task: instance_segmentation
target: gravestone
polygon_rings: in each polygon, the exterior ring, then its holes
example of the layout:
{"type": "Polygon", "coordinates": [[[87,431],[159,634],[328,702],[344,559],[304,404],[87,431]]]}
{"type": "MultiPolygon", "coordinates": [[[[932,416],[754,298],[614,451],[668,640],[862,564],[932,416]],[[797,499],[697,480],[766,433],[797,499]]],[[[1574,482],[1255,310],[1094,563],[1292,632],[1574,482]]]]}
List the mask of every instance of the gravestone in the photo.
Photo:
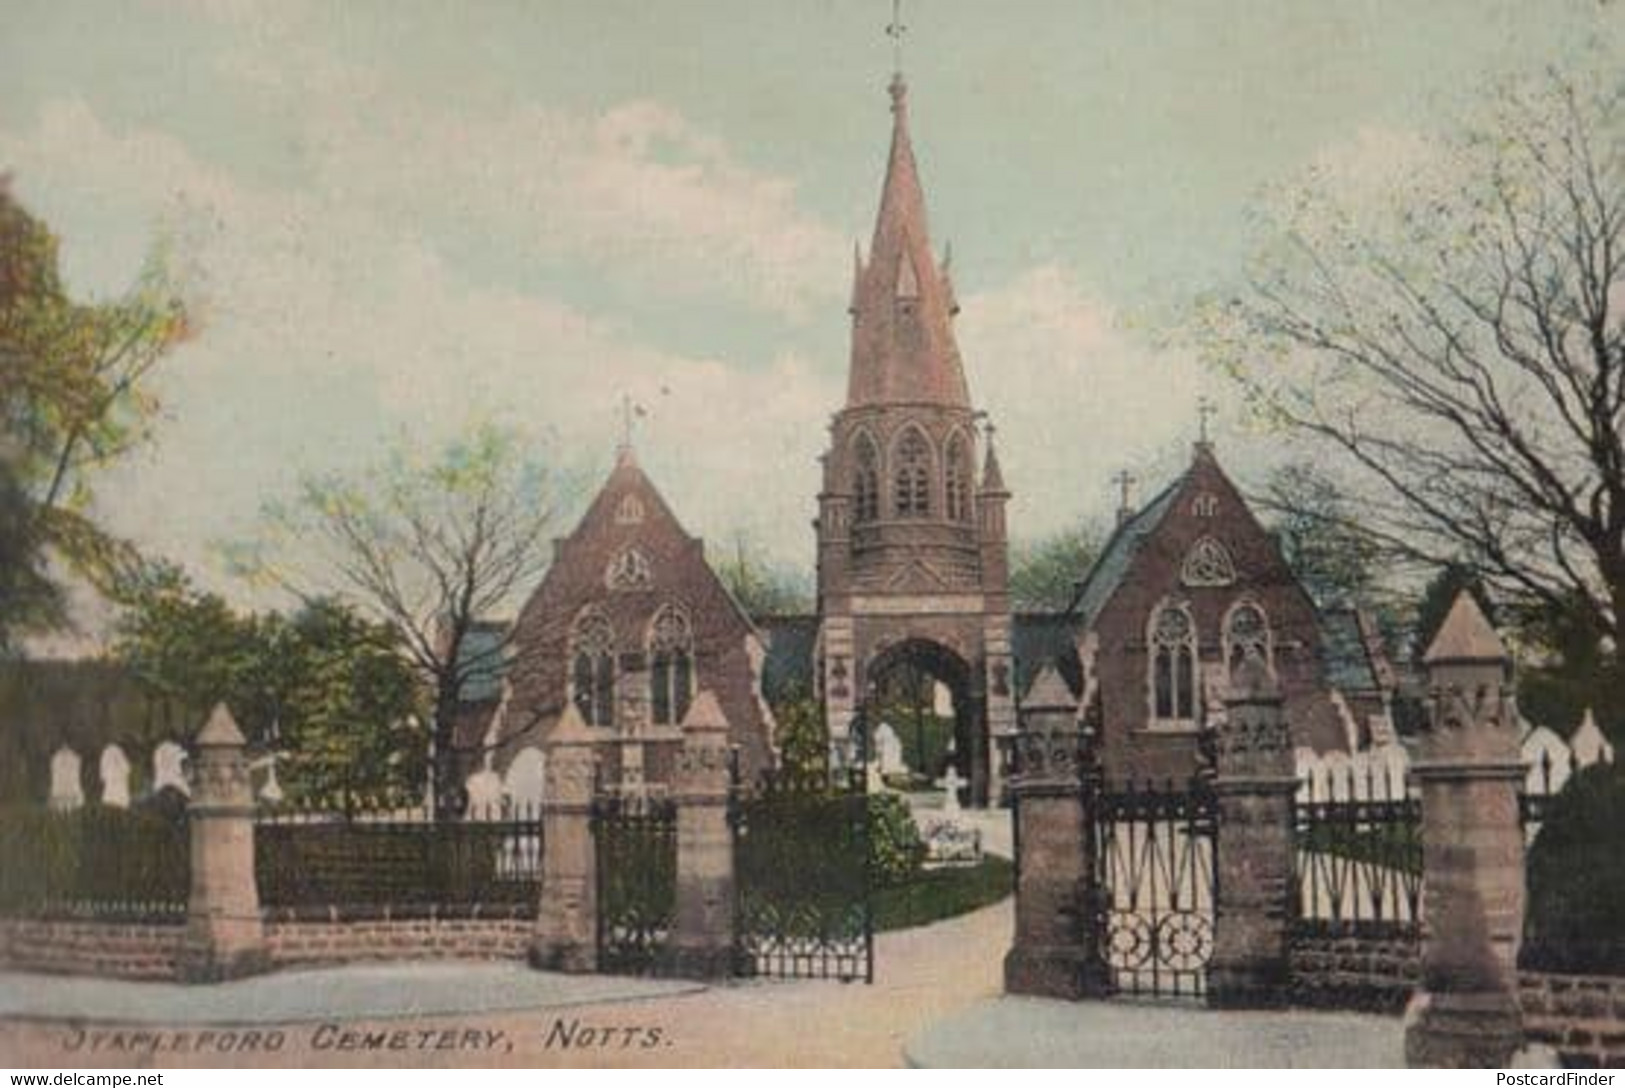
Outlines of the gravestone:
{"type": "Polygon", "coordinates": [[[50,761],[50,784],[48,802],[51,808],[60,810],[75,809],[83,805],[85,798],[81,779],[82,761],[77,752],[67,747],[61,747],[54,752],[50,761]]]}
{"type": "Polygon", "coordinates": [[[187,778],[186,768],[187,756],[184,748],[172,741],[165,741],[157,746],[153,754],[153,792],[157,793],[166,788],[172,788],[190,796],[191,788],[187,778]]]}
{"type": "Polygon", "coordinates": [[[127,808],[130,803],[130,789],[129,782],[131,765],[123,750],[117,745],[108,745],[102,752],[99,763],[99,776],[101,780],[101,804],[113,807],[127,808]]]}

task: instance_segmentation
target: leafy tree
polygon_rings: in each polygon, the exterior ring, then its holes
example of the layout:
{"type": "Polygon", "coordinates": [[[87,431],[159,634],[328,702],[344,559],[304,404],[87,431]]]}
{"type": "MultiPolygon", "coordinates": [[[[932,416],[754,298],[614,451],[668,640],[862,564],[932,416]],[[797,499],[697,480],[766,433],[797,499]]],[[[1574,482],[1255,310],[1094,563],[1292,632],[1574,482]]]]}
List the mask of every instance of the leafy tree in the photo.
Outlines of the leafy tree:
{"type": "Polygon", "coordinates": [[[465,685],[502,664],[511,642],[511,624],[489,643],[469,638],[477,626],[516,603],[539,579],[550,557],[549,535],[562,486],[553,473],[526,452],[514,433],[481,425],[424,460],[405,446],[383,463],[354,476],[306,477],[292,501],[267,507],[265,538],[235,552],[243,571],[276,582],[308,602],[328,596],[351,603],[389,626],[430,690],[435,804],[439,816],[455,816],[462,805],[454,748],[456,723],[465,685]]]}
{"type": "Polygon", "coordinates": [[[1210,357],[1236,376],[1267,417],[1303,441],[1306,455],[1337,466],[1351,485],[1361,526],[1389,563],[1436,568],[1458,559],[1479,571],[1497,598],[1523,608],[1580,608],[1625,664],[1625,258],[1625,86],[1616,63],[1505,84],[1484,115],[1433,142],[1429,161],[1410,170],[1372,206],[1324,176],[1290,192],[1241,294],[1206,310],[1204,345],[1210,357]]]}
{"type": "Polygon", "coordinates": [[[157,363],[192,332],[189,316],[175,289],[166,252],[156,249],[131,288],[119,299],[88,304],[70,298],[60,277],[57,239],[12,196],[4,178],[0,178],[0,461],[5,464],[0,494],[9,527],[5,534],[7,579],[0,629],[39,629],[61,624],[60,594],[52,591],[48,559],[61,559],[71,570],[104,587],[134,558],[129,545],[108,535],[89,515],[95,475],[147,439],[159,407],[150,379],[157,363]]]}
{"type": "Polygon", "coordinates": [[[1075,594],[1078,582],[1083,579],[1100,553],[1102,536],[1094,525],[1080,525],[1031,543],[1017,545],[1011,558],[1010,592],[1013,605],[1019,609],[1038,611],[1061,611],[1069,606],[1075,594]]]}
{"type": "Polygon", "coordinates": [[[731,553],[714,564],[715,573],[751,618],[810,612],[813,607],[812,597],[804,578],[796,572],[774,565],[761,550],[742,535],[736,535],[731,553]]]}
{"type": "Polygon", "coordinates": [[[277,753],[279,779],[290,799],[353,806],[361,800],[408,803],[421,795],[426,751],[417,677],[389,626],[368,622],[337,601],[313,601],[291,617],[273,612],[248,616],[233,611],[221,597],[198,591],[176,568],[157,565],[124,587],[125,607],[119,621],[115,654],[153,693],[182,707],[197,720],[216,702],[226,702],[256,747],[277,753]]]}
{"type": "Polygon", "coordinates": [[[811,782],[826,780],[829,770],[829,737],[822,708],[817,701],[804,691],[793,691],[774,707],[780,762],[786,774],[794,781],[811,782]]]}
{"type": "Polygon", "coordinates": [[[1625,776],[1618,765],[1599,764],[1576,774],[1553,800],[1527,857],[1529,897],[1523,958],[1533,968],[1586,973],[1625,971],[1625,915],[1617,907],[1625,897],[1625,837],[1618,833],[1625,820],[1625,776]]]}

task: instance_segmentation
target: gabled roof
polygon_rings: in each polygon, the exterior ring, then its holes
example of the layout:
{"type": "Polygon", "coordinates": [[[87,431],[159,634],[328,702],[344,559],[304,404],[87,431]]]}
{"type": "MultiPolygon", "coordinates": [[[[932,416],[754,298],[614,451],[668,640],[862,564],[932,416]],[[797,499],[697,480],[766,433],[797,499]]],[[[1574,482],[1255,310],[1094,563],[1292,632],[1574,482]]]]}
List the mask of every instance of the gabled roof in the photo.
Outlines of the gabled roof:
{"type": "Polygon", "coordinates": [[[1191,473],[1187,470],[1169,484],[1139,511],[1119,524],[1100,555],[1087,574],[1067,612],[1077,617],[1083,628],[1091,627],[1130,571],[1142,543],[1159,528],[1191,473]]]}

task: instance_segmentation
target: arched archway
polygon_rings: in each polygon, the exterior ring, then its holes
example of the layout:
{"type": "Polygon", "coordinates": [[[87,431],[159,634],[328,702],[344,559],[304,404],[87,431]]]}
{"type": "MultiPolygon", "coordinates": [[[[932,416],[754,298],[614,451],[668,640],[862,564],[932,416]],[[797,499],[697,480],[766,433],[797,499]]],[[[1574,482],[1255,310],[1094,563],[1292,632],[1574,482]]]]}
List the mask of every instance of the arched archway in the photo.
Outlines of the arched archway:
{"type": "Polygon", "coordinates": [[[900,741],[909,771],[935,785],[952,763],[963,786],[961,800],[978,805],[987,804],[987,754],[983,731],[983,718],[974,681],[976,671],[962,655],[935,640],[911,637],[882,647],[869,661],[864,671],[864,698],[856,738],[867,753],[881,724],[890,726],[900,741]]]}

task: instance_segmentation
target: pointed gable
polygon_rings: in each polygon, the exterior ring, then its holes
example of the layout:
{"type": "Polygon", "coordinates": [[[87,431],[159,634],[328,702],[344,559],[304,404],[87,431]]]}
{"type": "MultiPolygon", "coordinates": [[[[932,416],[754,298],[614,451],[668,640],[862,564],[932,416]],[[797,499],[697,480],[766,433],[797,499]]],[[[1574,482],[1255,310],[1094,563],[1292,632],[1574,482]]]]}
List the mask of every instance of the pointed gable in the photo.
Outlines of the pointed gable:
{"type": "Polygon", "coordinates": [[[894,120],[890,153],[868,261],[858,258],[851,311],[854,318],[848,406],[894,403],[921,403],[969,407],[969,394],[950,320],[957,309],[946,264],[939,267],[932,254],[923,192],[909,134],[906,86],[899,76],[890,87],[894,120]]]}

